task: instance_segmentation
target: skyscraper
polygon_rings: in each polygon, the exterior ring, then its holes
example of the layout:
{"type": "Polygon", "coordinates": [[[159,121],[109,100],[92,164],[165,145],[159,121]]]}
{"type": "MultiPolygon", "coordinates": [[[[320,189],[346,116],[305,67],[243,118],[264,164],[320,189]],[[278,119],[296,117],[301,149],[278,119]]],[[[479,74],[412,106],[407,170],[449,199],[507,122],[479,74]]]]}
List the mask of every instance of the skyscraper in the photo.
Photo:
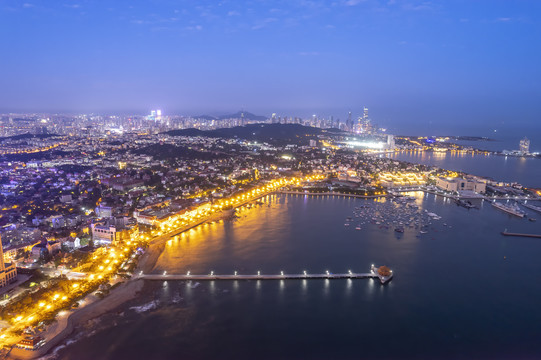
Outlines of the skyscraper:
{"type": "Polygon", "coordinates": [[[395,142],[394,135],[387,135],[387,148],[391,150],[395,149],[395,142]]]}
{"type": "Polygon", "coordinates": [[[524,154],[529,154],[530,141],[526,136],[524,139],[520,140],[519,147],[519,151],[524,154]]]}

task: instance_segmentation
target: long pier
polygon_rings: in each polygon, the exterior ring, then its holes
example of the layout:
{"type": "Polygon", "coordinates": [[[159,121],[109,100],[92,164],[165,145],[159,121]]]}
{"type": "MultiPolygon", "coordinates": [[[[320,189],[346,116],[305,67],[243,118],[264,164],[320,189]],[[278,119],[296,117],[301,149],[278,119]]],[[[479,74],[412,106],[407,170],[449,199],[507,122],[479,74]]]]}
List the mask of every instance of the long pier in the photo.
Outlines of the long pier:
{"type": "Polygon", "coordinates": [[[504,231],[500,233],[505,236],[525,237],[536,238],[541,238],[541,234],[531,234],[519,233],[515,233],[504,231]]]}
{"type": "Polygon", "coordinates": [[[282,272],[279,274],[261,274],[259,271],[256,275],[250,274],[248,275],[236,273],[232,275],[217,275],[212,272],[209,274],[204,275],[190,274],[190,271],[186,274],[168,274],[165,272],[162,274],[139,274],[137,278],[148,280],[160,280],[185,281],[192,280],[203,281],[226,280],[296,280],[319,279],[352,279],[375,278],[379,279],[382,285],[392,280],[393,276],[392,271],[390,276],[383,276],[379,274],[376,267],[372,266],[370,272],[366,273],[355,273],[351,272],[345,273],[331,273],[329,272],[317,274],[309,274],[305,272],[302,274],[286,274],[282,272]]]}

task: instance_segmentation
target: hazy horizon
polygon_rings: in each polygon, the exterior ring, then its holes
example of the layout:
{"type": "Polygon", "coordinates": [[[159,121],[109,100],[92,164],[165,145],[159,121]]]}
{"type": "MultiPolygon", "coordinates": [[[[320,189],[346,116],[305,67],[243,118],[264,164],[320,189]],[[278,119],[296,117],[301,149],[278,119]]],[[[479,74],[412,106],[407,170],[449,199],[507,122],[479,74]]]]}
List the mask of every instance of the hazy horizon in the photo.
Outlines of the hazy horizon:
{"type": "Polygon", "coordinates": [[[0,112],[145,113],[158,108],[166,114],[224,114],[244,110],[268,116],[273,112],[285,116],[331,116],[345,120],[349,111],[358,116],[366,105],[373,119],[384,126],[416,127],[439,126],[468,126],[473,123],[484,129],[504,124],[533,125],[539,120],[541,89],[541,50],[537,44],[541,34],[539,19],[541,3],[537,1],[508,2],[503,0],[465,1],[419,1],[339,0],[331,2],[313,0],[283,1],[202,1],[197,3],[160,1],[101,3],[87,0],[52,3],[42,0],[23,2],[5,2],[0,5],[0,19],[7,30],[0,37],[0,45],[9,51],[0,60],[4,73],[0,80],[0,112]]]}

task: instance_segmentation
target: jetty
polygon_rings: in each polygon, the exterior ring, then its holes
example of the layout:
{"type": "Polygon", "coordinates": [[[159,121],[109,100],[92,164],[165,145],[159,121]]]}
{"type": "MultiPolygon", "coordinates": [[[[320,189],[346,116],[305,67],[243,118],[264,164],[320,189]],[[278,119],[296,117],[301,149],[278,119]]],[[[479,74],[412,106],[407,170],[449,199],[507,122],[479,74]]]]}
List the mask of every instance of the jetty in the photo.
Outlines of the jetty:
{"type": "Polygon", "coordinates": [[[324,273],[310,274],[305,271],[301,274],[287,274],[283,272],[279,274],[262,274],[259,272],[256,274],[238,274],[238,273],[222,275],[212,273],[203,275],[191,274],[189,271],[185,274],[168,274],[166,271],[162,274],[144,274],[140,273],[137,278],[147,280],[186,281],[190,280],[203,281],[228,280],[228,281],[235,280],[296,280],[319,279],[357,279],[370,278],[379,279],[381,284],[385,284],[392,280],[393,276],[392,270],[386,273],[382,273],[379,268],[372,265],[370,271],[366,273],[356,273],[349,271],[346,273],[332,273],[328,271],[324,273]]]}
{"type": "Polygon", "coordinates": [[[515,233],[504,231],[500,233],[505,236],[525,237],[536,238],[541,238],[541,234],[531,234],[519,233],[515,233]]]}

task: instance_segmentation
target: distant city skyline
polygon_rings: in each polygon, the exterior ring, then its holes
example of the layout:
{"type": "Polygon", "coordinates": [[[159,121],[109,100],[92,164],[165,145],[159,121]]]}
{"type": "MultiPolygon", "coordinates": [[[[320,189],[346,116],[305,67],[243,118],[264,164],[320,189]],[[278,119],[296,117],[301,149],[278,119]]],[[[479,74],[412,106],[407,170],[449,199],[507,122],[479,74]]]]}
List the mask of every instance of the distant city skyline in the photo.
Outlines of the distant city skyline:
{"type": "Polygon", "coordinates": [[[541,30],[539,19],[541,4],[537,1],[403,1],[349,0],[329,2],[321,1],[248,1],[243,3],[227,1],[124,3],[105,4],[92,1],[52,3],[42,0],[23,2],[5,2],[0,5],[0,20],[7,30],[0,38],[0,45],[9,51],[0,60],[0,112],[146,113],[151,109],[163,109],[164,114],[211,115],[245,110],[260,115],[279,113],[289,116],[335,116],[345,121],[349,110],[358,115],[366,105],[378,123],[400,126],[439,126],[476,124],[486,128],[504,124],[533,125],[539,121],[541,88],[540,50],[537,45],[541,30]]]}

